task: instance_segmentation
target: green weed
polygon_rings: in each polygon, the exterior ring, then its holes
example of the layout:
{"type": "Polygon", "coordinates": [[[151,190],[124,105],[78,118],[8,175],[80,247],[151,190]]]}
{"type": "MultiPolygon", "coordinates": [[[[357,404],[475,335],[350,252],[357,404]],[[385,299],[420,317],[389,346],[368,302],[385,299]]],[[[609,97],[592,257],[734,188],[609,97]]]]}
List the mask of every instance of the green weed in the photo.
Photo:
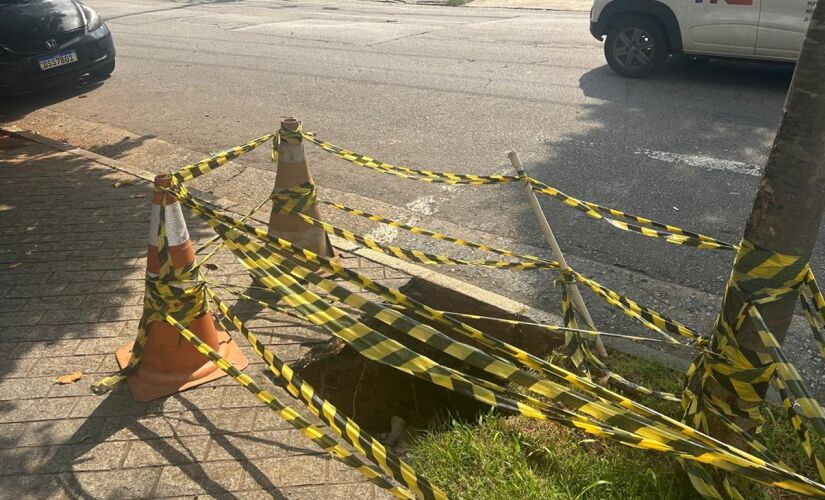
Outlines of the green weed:
{"type": "MultiPolygon", "coordinates": [[[[417,470],[445,489],[452,499],[614,499],[619,500],[642,499],[683,500],[701,498],[694,490],[685,472],[677,460],[662,454],[627,447],[614,442],[594,438],[588,434],[553,423],[517,417],[506,417],[493,412],[479,418],[476,425],[455,422],[420,436],[410,445],[412,460],[417,470]]],[[[801,449],[788,420],[780,408],[765,408],[767,423],[758,438],[793,468],[813,478],[816,474],[801,449]]],[[[654,389],[678,393],[681,389],[682,375],[654,362],[613,353],[609,362],[612,369],[629,379],[654,389]]],[[[788,498],[780,493],[751,483],[741,483],[747,498],[788,498]]],[[[682,415],[678,403],[635,397],[642,402],[677,419],[682,415]]]]}

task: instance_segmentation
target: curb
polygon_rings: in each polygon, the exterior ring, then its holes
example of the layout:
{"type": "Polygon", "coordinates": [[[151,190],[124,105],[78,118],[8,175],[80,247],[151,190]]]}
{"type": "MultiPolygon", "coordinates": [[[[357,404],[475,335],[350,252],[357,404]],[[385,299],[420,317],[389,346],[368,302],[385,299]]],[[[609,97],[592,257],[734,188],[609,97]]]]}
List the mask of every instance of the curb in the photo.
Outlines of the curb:
{"type": "MultiPolygon", "coordinates": [[[[466,304],[478,304],[480,310],[493,311],[497,315],[521,319],[532,322],[562,325],[563,321],[559,315],[543,310],[538,309],[444,274],[357,245],[334,235],[330,235],[330,240],[335,248],[408,275],[418,291],[426,294],[431,304],[460,302],[466,304]]],[[[155,174],[120,161],[40,135],[16,126],[8,127],[0,127],[0,131],[105,165],[114,169],[153,183],[155,174]]],[[[615,350],[632,356],[654,360],[667,367],[683,373],[689,365],[689,361],[648,347],[644,345],[620,339],[604,338],[605,344],[615,350]]],[[[202,199],[226,209],[238,206],[237,202],[224,197],[217,197],[210,193],[194,188],[188,188],[190,192],[202,199]]],[[[255,216],[255,220],[264,223],[268,222],[255,216]]]]}
{"type": "MultiPolygon", "coordinates": [[[[457,279],[357,245],[335,235],[329,235],[334,247],[344,252],[349,253],[411,276],[435,289],[445,289],[465,297],[472,302],[482,302],[509,315],[526,317],[536,320],[542,319],[561,325],[561,318],[556,315],[530,307],[521,303],[457,279]]],[[[51,147],[58,150],[88,159],[153,183],[155,174],[120,161],[69,145],[18,127],[0,127],[0,131],[51,147]]],[[[230,208],[239,204],[227,198],[218,198],[211,194],[194,188],[186,188],[200,198],[225,208],[230,208]]]]}

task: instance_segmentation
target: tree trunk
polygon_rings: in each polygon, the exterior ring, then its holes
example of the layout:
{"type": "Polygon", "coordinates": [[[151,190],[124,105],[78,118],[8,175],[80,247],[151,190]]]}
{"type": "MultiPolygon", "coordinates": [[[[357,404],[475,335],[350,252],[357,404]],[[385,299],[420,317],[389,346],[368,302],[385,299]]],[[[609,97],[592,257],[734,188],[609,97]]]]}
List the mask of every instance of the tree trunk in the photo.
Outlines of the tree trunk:
{"type": "MultiPolygon", "coordinates": [[[[778,253],[801,257],[807,263],[816,241],[825,205],[825,1],[814,8],[806,40],[786,99],[784,112],[756,197],[743,237],[759,248],[778,253]]],[[[759,306],[759,310],[774,336],[783,343],[796,306],[796,294],[790,294],[782,299],[759,306]]],[[[735,332],[736,341],[743,350],[764,351],[750,321],[745,321],[741,328],[735,332]]],[[[723,313],[733,318],[742,305],[742,298],[729,284],[726,293],[723,313]]],[[[709,381],[703,389],[706,394],[712,393],[743,408],[745,403],[714,381],[709,381]]],[[[711,431],[730,437],[720,430],[719,421],[710,420],[711,431]]],[[[748,419],[736,419],[747,429],[752,429],[756,424],[748,419]]],[[[764,401],[766,386],[760,395],[764,401]]]]}

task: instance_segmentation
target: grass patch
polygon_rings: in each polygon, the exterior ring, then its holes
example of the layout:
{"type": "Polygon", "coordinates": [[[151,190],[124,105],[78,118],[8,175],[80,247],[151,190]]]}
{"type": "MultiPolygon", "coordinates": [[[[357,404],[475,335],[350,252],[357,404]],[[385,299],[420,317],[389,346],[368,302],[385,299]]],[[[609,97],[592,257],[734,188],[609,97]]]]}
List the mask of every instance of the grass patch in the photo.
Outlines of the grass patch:
{"type": "MultiPolygon", "coordinates": [[[[677,460],[663,454],[634,449],[556,424],[519,417],[506,417],[491,413],[479,418],[475,425],[453,422],[443,428],[419,436],[410,446],[412,461],[417,470],[445,489],[451,498],[468,499],[653,499],[700,499],[677,460]]],[[[759,439],[793,468],[810,477],[816,477],[816,473],[802,451],[788,420],[780,408],[765,408],[767,423],[759,439]]],[[[612,369],[633,381],[658,390],[679,393],[683,375],[657,363],[612,353],[609,363],[612,369]]],[[[787,493],[768,489],[752,483],[742,483],[742,491],[748,499],[790,498],[787,493]]],[[[682,411],[677,403],[637,397],[638,401],[678,419],[682,411]]]]}

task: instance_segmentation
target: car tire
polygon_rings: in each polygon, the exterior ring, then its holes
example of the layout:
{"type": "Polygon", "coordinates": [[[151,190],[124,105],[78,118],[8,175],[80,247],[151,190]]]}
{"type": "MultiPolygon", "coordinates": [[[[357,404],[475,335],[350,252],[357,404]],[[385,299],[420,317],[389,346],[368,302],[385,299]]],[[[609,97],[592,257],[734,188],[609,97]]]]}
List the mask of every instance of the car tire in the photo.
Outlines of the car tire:
{"type": "Polygon", "coordinates": [[[649,75],[660,68],[664,63],[669,53],[668,44],[665,31],[659,22],[648,17],[640,16],[625,16],[614,22],[608,31],[604,46],[605,57],[609,65],[616,73],[629,78],[641,78],[649,75]]]}
{"type": "Polygon", "coordinates": [[[104,65],[90,72],[91,76],[96,79],[105,79],[109,77],[115,68],[115,61],[113,60],[104,65]]]}

